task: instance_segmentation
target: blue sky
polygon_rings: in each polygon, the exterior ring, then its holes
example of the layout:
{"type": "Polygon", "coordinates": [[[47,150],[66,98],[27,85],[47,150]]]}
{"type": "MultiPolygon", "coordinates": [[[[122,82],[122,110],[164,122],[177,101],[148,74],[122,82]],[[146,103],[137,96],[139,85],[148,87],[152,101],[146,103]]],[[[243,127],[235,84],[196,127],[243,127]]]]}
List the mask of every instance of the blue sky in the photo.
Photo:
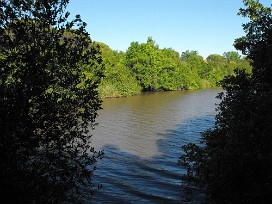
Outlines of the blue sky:
{"type": "MultiPolygon", "coordinates": [[[[235,50],[233,43],[235,39],[244,35],[242,28],[242,23],[248,21],[242,17],[237,15],[239,8],[244,6],[242,0],[70,0],[67,10],[74,16],[79,13],[83,20],[88,24],[87,29],[93,41],[99,41],[109,45],[113,50],[126,51],[132,41],[145,42],[150,35],[161,48],[172,48],[180,53],[187,50],[196,50],[205,58],[210,54],[223,54],[223,52],[235,50]]],[[[260,0],[265,6],[269,6],[272,0],[260,0]]]]}

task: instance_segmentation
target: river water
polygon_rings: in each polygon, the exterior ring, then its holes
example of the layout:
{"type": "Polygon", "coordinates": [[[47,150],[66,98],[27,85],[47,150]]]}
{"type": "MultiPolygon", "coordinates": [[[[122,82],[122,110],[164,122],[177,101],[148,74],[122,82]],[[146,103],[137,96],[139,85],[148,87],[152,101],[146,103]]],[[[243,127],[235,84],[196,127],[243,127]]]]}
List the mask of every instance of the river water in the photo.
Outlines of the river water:
{"type": "Polygon", "coordinates": [[[186,169],[177,165],[178,157],[182,154],[181,146],[190,142],[199,142],[200,133],[214,125],[215,108],[218,101],[215,97],[222,90],[218,89],[206,89],[197,91],[186,91],[146,93],[132,97],[105,99],[102,105],[103,109],[99,111],[99,116],[97,121],[99,124],[93,132],[92,145],[98,150],[104,150],[106,156],[97,162],[97,170],[94,176],[94,181],[100,183],[104,186],[95,196],[93,202],[96,203],[157,203],[199,203],[203,195],[186,195],[182,186],[182,174],[186,173],[186,169]]]}

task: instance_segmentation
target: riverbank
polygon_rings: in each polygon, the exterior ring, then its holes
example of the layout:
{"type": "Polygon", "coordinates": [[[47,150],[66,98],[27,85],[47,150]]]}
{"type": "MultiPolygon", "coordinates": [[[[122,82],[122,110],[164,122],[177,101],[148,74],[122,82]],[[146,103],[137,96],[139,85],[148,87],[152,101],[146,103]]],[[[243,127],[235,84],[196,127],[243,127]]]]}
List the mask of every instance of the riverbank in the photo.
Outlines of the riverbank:
{"type": "Polygon", "coordinates": [[[134,92],[130,94],[127,94],[125,95],[113,89],[106,91],[102,92],[99,92],[102,99],[109,98],[121,98],[126,97],[139,95],[145,93],[150,93],[165,92],[169,92],[186,91],[194,91],[198,90],[213,89],[218,89],[221,87],[212,87],[207,83],[205,86],[199,89],[183,89],[169,90],[165,90],[159,89],[161,90],[147,91],[142,91],[142,90],[138,92],[134,92]]]}

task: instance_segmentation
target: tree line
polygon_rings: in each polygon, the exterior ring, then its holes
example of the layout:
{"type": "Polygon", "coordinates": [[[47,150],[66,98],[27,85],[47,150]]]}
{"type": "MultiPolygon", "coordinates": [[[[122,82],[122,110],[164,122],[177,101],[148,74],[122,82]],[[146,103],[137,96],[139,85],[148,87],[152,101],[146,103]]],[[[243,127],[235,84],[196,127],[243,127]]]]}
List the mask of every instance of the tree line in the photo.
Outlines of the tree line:
{"type": "Polygon", "coordinates": [[[235,69],[246,69],[247,74],[251,72],[251,68],[249,60],[240,56],[237,51],[226,52],[222,55],[216,54],[211,54],[205,59],[199,55],[197,51],[192,51],[188,50],[180,54],[172,48],[162,48],[149,36],[146,43],[132,42],[125,53],[112,50],[110,47],[101,42],[97,42],[100,48],[102,60],[105,66],[104,72],[104,76],[99,87],[99,91],[102,97],[117,97],[133,95],[140,93],[142,91],[160,91],[193,90],[210,87],[214,87],[218,85],[217,83],[226,76],[233,75],[235,69]]]}

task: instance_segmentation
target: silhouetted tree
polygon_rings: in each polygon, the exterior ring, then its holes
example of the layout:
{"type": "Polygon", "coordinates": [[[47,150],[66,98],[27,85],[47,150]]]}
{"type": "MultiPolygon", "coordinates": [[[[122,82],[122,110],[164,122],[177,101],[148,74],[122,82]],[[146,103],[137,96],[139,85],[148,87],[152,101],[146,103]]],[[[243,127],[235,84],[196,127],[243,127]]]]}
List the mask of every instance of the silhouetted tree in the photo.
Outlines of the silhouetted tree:
{"type": "Polygon", "coordinates": [[[91,180],[96,160],[101,157],[102,153],[96,152],[90,145],[90,138],[89,129],[94,126],[97,113],[101,103],[96,90],[100,79],[102,66],[98,49],[92,43],[85,29],[86,24],[77,16],[75,20],[67,22],[69,14],[64,11],[69,0],[0,0],[0,139],[0,182],[1,190],[0,203],[55,203],[70,202],[74,203],[81,202],[85,195],[90,196],[95,187],[91,180]]]}
{"type": "Polygon", "coordinates": [[[235,47],[248,57],[252,62],[252,74],[236,70],[235,76],[226,77],[221,84],[226,93],[221,93],[218,97],[222,100],[218,108],[219,111],[216,117],[215,127],[202,135],[202,145],[190,144],[183,146],[184,153],[180,158],[179,162],[188,168],[187,178],[205,187],[208,196],[217,203],[266,203],[270,200],[272,192],[272,109],[272,84],[272,60],[271,56],[272,52],[272,17],[271,8],[266,8],[257,1],[251,0],[244,0],[245,9],[240,9],[239,14],[245,17],[249,17],[250,22],[243,25],[246,36],[240,38],[235,41],[235,47]]]}

